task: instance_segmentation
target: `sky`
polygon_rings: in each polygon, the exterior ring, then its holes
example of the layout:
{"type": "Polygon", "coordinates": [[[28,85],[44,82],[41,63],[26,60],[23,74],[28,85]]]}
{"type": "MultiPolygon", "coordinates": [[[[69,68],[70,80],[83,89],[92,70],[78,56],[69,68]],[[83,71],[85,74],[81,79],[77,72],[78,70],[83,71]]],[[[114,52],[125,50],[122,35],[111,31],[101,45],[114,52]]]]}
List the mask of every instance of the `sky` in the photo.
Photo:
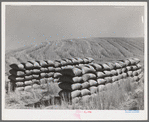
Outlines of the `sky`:
{"type": "Polygon", "coordinates": [[[78,38],[101,37],[144,37],[144,24],[143,20],[144,12],[144,8],[140,6],[124,6],[126,7],[120,6],[82,6],[49,6],[51,5],[43,6],[8,6],[7,4],[6,9],[5,19],[6,37],[6,50],[10,50],[15,49],[29,45],[34,45],[32,44],[38,45],[45,41],[64,39],[78,38]]]}

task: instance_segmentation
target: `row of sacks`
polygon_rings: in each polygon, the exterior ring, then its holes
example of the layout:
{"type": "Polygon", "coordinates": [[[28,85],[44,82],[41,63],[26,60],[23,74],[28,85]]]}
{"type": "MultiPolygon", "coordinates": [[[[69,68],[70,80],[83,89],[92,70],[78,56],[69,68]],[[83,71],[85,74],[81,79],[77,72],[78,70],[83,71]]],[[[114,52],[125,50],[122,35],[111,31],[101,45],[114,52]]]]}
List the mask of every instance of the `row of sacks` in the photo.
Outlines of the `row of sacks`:
{"type": "MultiPolygon", "coordinates": [[[[27,73],[26,70],[40,69],[44,71],[45,70],[49,71],[47,70],[49,69],[43,69],[45,68],[52,67],[54,68],[64,66],[71,65],[86,64],[90,63],[94,61],[95,60],[89,57],[85,58],[82,58],[84,59],[78,58],[69,58],[71,59],[67,58],[65,59],[52,61],[50,60],[44,61],[46,60],[34,61],[27,61],[27,63],[15,64],[11,64],[10,67],[14,70],[10,72],[17,76],[23,76],[27,73]],[[17,71],[23,71],[25,72],[15,72],[17,71]],[[14,72],[16,73],[13,73],[14,72]]],[[[39,71],[37,70],[34,72],[36,73],[39,71]]]]}
{"type": "Polygon", "coordinates": [[[16,64],[11,65],[11,68],[14,68],[9,71],[11,75],[9,77],[10,81],[14,83],[12,84],[16,87],[23,87],[21,89],[26,86],[30,85],[30,86],[34,84],[35,83],[35,85],[42,85],[42,83],[41,82],[32,82],[32,80],[41,81],[41,79],[47,79],[52,77],[52,82],[58,82],[61,75],[60,70],[68,66],[70,66],[72,67],[79,64],[81,61],[82,65],[84,63],[90,63],[94,60],[91,58],[83,58],[85,59],[77,58],[72,58],[71,60],[69,59],[62,59],[61,61],[55,60],[54,62],[50,60],[46,61],[29,61],[23,65],[23,64],[16,65],[16,64]]]}
{"type": "Polygon", "coordinates": [[[29,91],[33,89],[43,88],[47,88],[48,86],[49,84],[50,86],[51,81],[52,83],[54,79],[51,77],[50,78],[36,79],[34,79],[22,82],[16,82],[15,85],[16,85],[15,90],[18,91],[29,91]]]}
{"type": "Polygon", "coordinates": [[[130,59],[116,61],[104,63],[103,64],[91,63],[91,67],[92,65],[96,71],[109,71],[116,70],[120,69],[125,70],[125,68],[128,68],[128,70],[136,70],[136,68],[140,68],[142,66],[139,64],[140,60],[136,58],[128,58],[130,59]]]}

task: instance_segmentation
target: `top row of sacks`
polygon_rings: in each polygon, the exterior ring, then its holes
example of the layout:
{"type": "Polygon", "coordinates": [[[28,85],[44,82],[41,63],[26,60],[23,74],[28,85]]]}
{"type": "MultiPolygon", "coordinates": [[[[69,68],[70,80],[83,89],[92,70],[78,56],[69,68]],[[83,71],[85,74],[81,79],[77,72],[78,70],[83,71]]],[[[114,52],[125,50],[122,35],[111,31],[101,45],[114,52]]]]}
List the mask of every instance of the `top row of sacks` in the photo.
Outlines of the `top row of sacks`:
{"type": "Polygon", "coordinates": [[[128,58],[130,59],[122,60],[121,60],[110,62],[105,63],[101,64],[91,63],[91,64],[96,70],[97,71],[110,70],[123,68],[127,66],[138,65],[140,61],[138,58],[128,58]]]}
{"type": "Polygon", "coordinates": [[[9,66],[13,69],[23,71],[27,69],[38,69],[42,67],[50,67],[48,66],[54,67],[58,67],[70,65],[86,64],[91,63],[95,60],[94,59],[89,57],[87,57],[83,59],[79,58],[67,58],[65,59],[52,61],[50,60],[44,61],[46,60],[35,61],[31,61],[33,60],[29,61],[25,62],[27,63],[16,64],[12,64],[9,66]]]}

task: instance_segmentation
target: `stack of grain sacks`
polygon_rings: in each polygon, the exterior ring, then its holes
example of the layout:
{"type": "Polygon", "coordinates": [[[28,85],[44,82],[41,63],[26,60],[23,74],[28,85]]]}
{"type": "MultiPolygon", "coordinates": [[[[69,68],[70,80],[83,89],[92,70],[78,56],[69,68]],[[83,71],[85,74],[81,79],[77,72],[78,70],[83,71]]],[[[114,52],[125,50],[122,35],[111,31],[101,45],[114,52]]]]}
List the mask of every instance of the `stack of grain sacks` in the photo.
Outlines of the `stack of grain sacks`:
{"type": "Polygon", "coordinates": [[[92,62],[94,60],[91,58],[83,58],[85,59],[77,58],[68,59],[71,61],[68,65],[67,63],[69,62],[65,58],[65,64],[63,60],[62,63],[63,66],[60,68],[62,68],[61,73],[62,73],[62,77],[60,77],[60,81],[59,86],[62,90],[59,93],[59,94],[63,100],[68,101],[75,103],[79,101],[82,96],[85,99],[91,94],[89,90],[88,91],[89,85],[89,83],[82,85],[83,82],[85,82],[91,77],[90,74],[86,74],[86,76],[84,71],[82,71],[83,67],[88,64],[92,62]],[[85,76],[82,76],[83,75],[85,76]],[[85,96],[87,97],[84,97],[85,96]]]}
{"type": "Polygon", "coordinates": [[[9,69],[11,70],[9,71],[11,75],[8,77],[10,80],[10,82],[11,86],[10,84],[11,88],[10,87],[11,91],[14,91],[16,86],[17,88],[18,86],[18,90],[24,90],[24,82],[23,82],[24,80],[25,74],[26,76],[25,72],[25,68],[23,64],[17,64],[19,65],[15,64],[13,64],[9,66],[13,69],[9,69]]]}
{"type": "Polygon", "coordinates": [[[138,82],[143,76],[142,67],[140,63],[140,60],[137,58],[128,58],[130,59],[126,59],[125,61],[127,72],[127,74],[128,76],[133,78],[133,80],[138,82]]]}
{"type": "Polygon", "coordinates": [[[13,83],[14,89],[13,87],[13,92],[14,90],[21,91],[31,91],[32,89],[45,88],[47,87],[47,82],[53,81],[53,77],[55,69],[53,61],[45,61],[41,60],[39,61],[27,61],[26,63],[18,64],[13,64],[9,67],[13,68],[10,71],[11,76],[9,76],[9,79],[11,79],[11,83],[13,83]]]}

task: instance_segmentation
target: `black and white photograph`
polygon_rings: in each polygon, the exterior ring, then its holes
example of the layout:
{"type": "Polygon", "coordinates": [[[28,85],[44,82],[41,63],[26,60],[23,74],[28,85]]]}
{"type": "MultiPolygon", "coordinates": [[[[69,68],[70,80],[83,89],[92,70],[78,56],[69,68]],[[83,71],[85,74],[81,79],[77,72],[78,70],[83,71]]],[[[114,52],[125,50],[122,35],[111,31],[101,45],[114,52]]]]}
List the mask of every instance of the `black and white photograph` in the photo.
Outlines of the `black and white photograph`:
{"type": "Polygon", "coordinates": [[[127,116],[139,120],[145,120],[147,117],[147,81],[146,77],[147,65],[146,61],[147,29],[147,3],[145,2],[136,3],[116,2],[111,3],[105,2],[46,2],[25,2],[15,2],[11,3],[3,2],[2,17],[2,26],[3,30],[2,43],[3,62],[2,66],[3,74],[2,86],[3,98],[3,110],[8,112],[3,112],[3,118],[9,120],[12,118],[24,118],[29,119],[32,115],[28,115],[33,109],[34,113],[38,112],[38,116],[35,116],[31,119],[45,119],[44,116],[48,116],[48,111],[54,114],[59,113],[63,111],[62,116],[55,116],[55,120],[59,118],[65,119],[71,116],[64,114],[72,113],[73,118],[81,120],[85,119],[95,113],[97,119],[103,118],[105,115],[99,117],[97,112],[111,112],[111,115],[114,114],[113,118],[109,115],[104,118],[108,119],[120,118],[117,110],[118,110],[127,116]],[[46,112],[46,114],[39,118],[39,113],[46,112]],[[21,115],[20,111],[25,111],[21,115]],[[14,114],[18,111],[18,115],[14,114]],[[136,115],[141,113],[141,116],[136,115]]]}

